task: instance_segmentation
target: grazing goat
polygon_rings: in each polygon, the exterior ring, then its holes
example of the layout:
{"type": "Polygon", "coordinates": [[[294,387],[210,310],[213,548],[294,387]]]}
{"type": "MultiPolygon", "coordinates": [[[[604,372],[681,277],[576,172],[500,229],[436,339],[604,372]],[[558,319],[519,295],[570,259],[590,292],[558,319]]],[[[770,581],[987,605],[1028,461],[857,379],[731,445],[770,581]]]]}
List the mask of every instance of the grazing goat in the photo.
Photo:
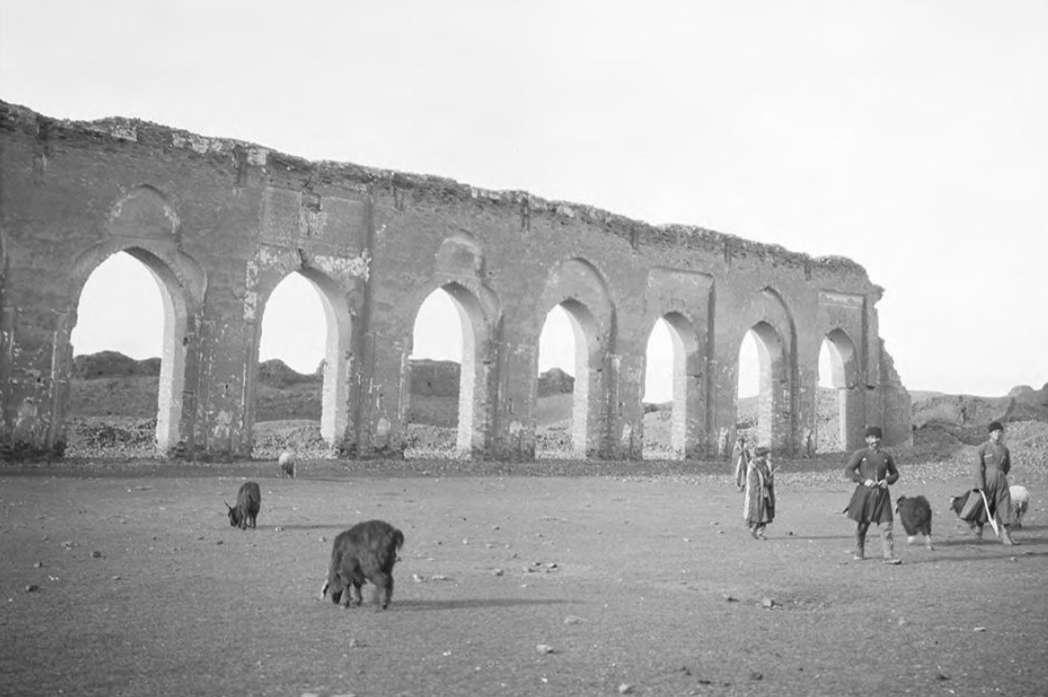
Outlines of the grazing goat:
{"type": "Polygon", "coordinates": [[[278,461],[280,477],[284,477],[295,478],[295,468],[296,464],[294,455],[289,450],[285,450],[280,453],[278,461]]]}
{"type": "Polygon", "coordinates": [[[1012,508],[1012,515],[1013,527],[1018,528],[1022,528],[1022,520],[1028,510],[1030,501],[1030,496],[1029,492],[1024,486],[1018,485],[1011,485],[1009,490],[1012,508]]]}
{"type": "Polygon", "coordinates": [[[913,544],[917,535],[922,534],[925,539],[925,545],[929,551],[933,549],[931,536],[932,510],[928,500],[923,496],[919,495],[915,497],[899,496],[896,503],[896,511],[908,536],[908,543],[913,544]]]}
{"type": "Polygon", "coordinates": [[[375,601],[385,610],[391,601],[394,583],[392,572],[397,558],[397,552],[405,542],[403,533],[384,521],[372,520],[357,524],[339,534],[334,540],[327,581],[322,585],[321,600],[329,591],[333,602],[347,608],[353,605],[358,606],[362,604],[361,587],[366,579],[376,586],[375,601]]]}
{"type": "Polygon", "coordinates": [[[236,506],[232,507],[227,503],[225,504],[228,510],[228,516],[231,526],[244,529],[248,527],[255,528],[261,502],[261,495],[259,486],[256,482],[248,481],[241,486],[238,492],[236,506]]]}

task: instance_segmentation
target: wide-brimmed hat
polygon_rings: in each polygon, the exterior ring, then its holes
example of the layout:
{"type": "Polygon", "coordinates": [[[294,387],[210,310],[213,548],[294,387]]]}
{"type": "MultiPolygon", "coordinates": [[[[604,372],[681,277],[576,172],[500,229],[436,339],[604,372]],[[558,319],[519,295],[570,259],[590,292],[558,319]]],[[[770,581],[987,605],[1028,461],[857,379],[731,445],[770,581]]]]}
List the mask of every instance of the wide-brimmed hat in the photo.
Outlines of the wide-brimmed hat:
{"type": "Polygon", "coordinates": [[[770,448],[763,446],[758,446],[754,451],[754,456],[756,457],[767,456],[770,452],[770,448]]]}

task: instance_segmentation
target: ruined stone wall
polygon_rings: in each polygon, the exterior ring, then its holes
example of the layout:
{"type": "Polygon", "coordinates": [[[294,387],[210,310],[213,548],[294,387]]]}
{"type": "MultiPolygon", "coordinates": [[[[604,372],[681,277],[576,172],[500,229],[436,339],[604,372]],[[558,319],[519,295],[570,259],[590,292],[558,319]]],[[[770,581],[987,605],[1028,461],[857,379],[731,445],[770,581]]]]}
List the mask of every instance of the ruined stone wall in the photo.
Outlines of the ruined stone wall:
{"type": "Polygon", "coordinates": [[[645,351],[655,321],[666,318],[682,346],[674,372],[679,450],[684,458],[717,453],[735,426],[739,347],[750,329],[760,337],[765,366],[760,399],[766,441],[779,451],[796,452],[815,425],[819,348],[828,335],[841,350],[849,434],[868,424],[909,419],[908,398],[879,342],[874,307],[881,293],[859,265],[841,258],[820,259],[698,228],[648,225],[583,205],[543,200],[523,192],[490,192],[439,178],[327,162],[313,163],[238,141],[206,138],[158,125],[120,119],[88,123],[59,121],[0,102],[0,349],[0,440],[6,454],[63,452],[71,359],[69,340],[83,283],[107,256],[126,249],[154,272],[165,296],[165,336],[157,440],[164,453],[205,457],[242,457],[250,454],[261,318],[268,295],[287,274],[298,271],[314,283],[324,299],[330,330],[325,358],[322,432],[336,451],[353,456],[400,455],[406,441],[413,323],[422,301],[437,287],[448,291],[466,319],[460,390],[459,449],[466,455],[523,459],[534,455],[539,336],[548,311],[560,303],[571,313],[583,338],[576,364],[574,442],[579,457],[641,457],[645,351]]]}

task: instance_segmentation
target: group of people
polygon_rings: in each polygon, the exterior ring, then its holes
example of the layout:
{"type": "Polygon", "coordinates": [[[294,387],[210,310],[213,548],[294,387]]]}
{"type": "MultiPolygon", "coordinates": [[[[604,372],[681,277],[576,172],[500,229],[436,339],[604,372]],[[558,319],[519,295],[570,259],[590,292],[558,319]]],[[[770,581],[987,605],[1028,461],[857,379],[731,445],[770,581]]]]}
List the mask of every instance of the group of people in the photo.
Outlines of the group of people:
{"type": "MultiPolygon", "coordinates": [[[[889,486],[899,480],[899,472],[891,454],[881,447],[882,428],[870,425],[865,432],[866,447],[853,452],[844,470],[845,476],[857,484],[844,512],[856,524],[854,560],[865,560],[866,537],[871,524],[876,524],[880,532],[883,559],[886,564],[898,564],[902,561],[894,555],[893,508],[889,486]]],[[[968,495],[968,501],[960,513],[961,519],[969,523],[977,539],[982,539],[984,526],[988,521],[1006,545],[1018,544],[1011,538],[1012,510],[1007,476],[1011,468],[1010,452],[1003,442],[1004,426],[995,420],[988,426],[989,440],[977,448],[973,464],[973,487],[968,495]]],[[[743,494],[743,516],[750,534],[755,539],[765,539],[765,529],[775,518],[775,468],[770,464],[770,449],[764,445],[751,449],[747,447],[745,435],[739,434],[732,452],[737,487],[743,494]]]]}

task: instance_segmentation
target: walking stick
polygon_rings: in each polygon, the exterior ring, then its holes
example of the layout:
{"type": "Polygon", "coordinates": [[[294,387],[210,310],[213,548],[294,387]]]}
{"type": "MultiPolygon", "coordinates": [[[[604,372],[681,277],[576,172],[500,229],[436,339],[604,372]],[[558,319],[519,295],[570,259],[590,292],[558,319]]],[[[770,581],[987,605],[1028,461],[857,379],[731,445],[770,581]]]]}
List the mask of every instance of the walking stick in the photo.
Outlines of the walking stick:
{"type": "Polygon", "coordinates": [[[1000,531],[995,519],[995,516],[991,514],[988,500],[982,489],[979,489],[980,494],[984,503],[988,519],[996,536],[1000,537],[1000,531]]]}

